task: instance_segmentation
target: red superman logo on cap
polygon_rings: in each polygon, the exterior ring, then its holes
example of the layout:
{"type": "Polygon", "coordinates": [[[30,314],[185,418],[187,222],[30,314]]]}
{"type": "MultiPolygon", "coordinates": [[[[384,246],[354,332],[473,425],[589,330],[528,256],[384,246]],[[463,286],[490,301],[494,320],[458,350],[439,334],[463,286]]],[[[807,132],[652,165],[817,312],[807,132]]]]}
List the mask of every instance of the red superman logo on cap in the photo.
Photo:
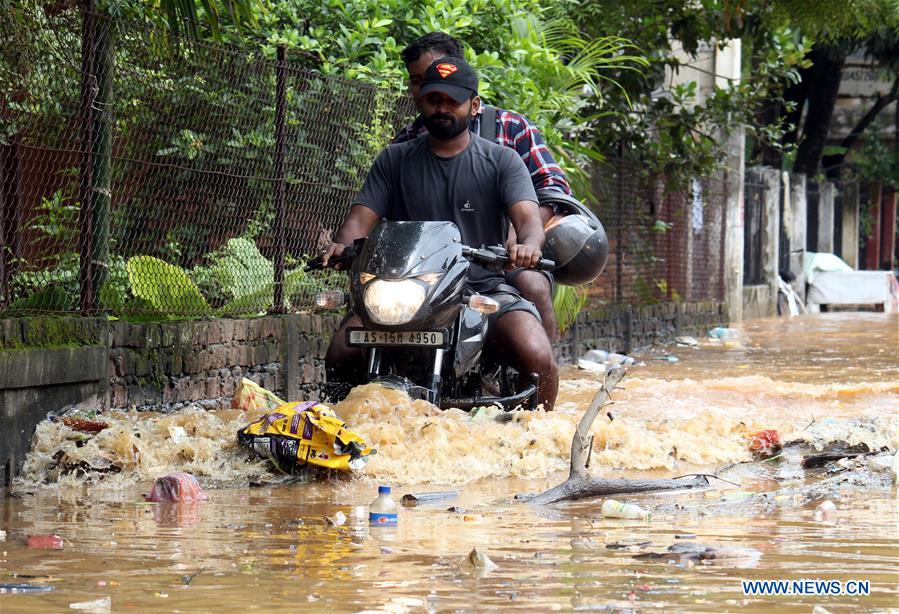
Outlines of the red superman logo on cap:
{"type": "Polygon", "coordinates": [[[454,64],[448,63],[441,63],[436,66],[437,72],[445,79],[449,76],[457,71],[459,69],[454,64]]]}

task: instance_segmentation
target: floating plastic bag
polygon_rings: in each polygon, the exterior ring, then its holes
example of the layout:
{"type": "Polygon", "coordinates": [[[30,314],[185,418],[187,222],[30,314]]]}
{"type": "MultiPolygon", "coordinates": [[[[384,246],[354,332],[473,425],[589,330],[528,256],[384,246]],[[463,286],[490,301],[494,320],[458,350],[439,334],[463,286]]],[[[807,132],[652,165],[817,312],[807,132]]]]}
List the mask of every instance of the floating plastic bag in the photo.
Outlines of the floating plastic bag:
{"type": "Polygon", "coordinates": [[[246,411],[263,410],[273,410],[285,404],[285,401],[282,400],[273,393],[260,386],[254,382],[246,378],[242,378],[233,396],[231,407],[235,409],[241,409],[246,411]]]}
{"type": "Polygon", "coordinates": [[[757,432],[751,435],[749,444],[749,448],[757,457],[764,458],[772,456],[781,450],[782,446],[779,434],[776,430],[770,429],[766,429],[757,432]]]}
{"type": "Polygon", "coordinates": [[[345,423],[327,406],[313,402],[287,403],[238,431],[238,442],[273,462],[282,472],[290,473],[295,466],[310,464],[336,470],[359,470],[375,451],[367,446],[361,437],[347,428],[345,423]]]}
{"type": "Polygon", "coordinates": [[[202,488],[197,478],[191,474],[183,472],[175,472],[162,477],[157,478],[151,491],[145,498],[148,502],[182,502],[205,501],[209,499],[208,495],[202,488]]]}

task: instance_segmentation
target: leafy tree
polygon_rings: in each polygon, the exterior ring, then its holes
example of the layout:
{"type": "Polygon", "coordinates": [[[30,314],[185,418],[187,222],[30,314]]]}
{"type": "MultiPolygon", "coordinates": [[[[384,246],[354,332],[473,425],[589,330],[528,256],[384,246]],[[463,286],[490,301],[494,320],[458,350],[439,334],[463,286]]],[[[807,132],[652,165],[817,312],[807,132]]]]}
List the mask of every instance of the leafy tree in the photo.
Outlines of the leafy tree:
{"type": "MultiPolygon", "coordinates": [[[[822,2],[799,0],[782,0],[768,5],[767,11],[758,11],[757,20],[762,28],[788,28],[802,36],[811,44],[805,63],[800,67],[798,80],[793,81],[785,93],[782,105],[771,100],[769,118],[787,123],[791,128],[783,136],[788,147],[796,147],[792,170],[814,176],[819,172],[846,58],[852,51],[861,50],[883,70],[893,75],[894,82],[899,76],[899,4],[892,0],[826,0],[822,2]]],[[[828,158],[824,164],[836,177],[847,153],[881,110],[896,98],[896,87],[888,94],[878,99],[842,144],[843,151],[828,158]]],[[[779,168],[785,164],[780,152],[760,147],[762,162],[779,168]]]]}
{"type": "Polygon", "coordinates": [[[706,176],[715,171],[726,158],[725,138],[735,127],[744,126],[751,137],[774,147],[780,147],[785,125],[783,119],[759,117],[757,110],[765,103],[781,99],[787,86],[798,79],[797,68],[802,67],[807,47],[805,41],[788,28],[773,28],[763,25],[763,16],[750,10],[756,3],[707,0],[687,3],[677,0],[632,0],[616,3],[594,3],[587,0],[573,0],[556,8],[576,17],[585,37],[613,31],[630,40],[642,50],[650,65],[643,75],[625,73],[613,75],[624,88],[611,92],[604,108],[598,108],[590,130],[597,150],[610,151],[622,147],[621,153],[627,158],[638,161],[648,175],[664,175],[669,189],[686,189],[692,178],[706,176]],[[695,82],[672,86],[666,78],[693,65],[700,54],[734,39],[743,40],[743,77],[700,98],[695,82]]]}
{"type": "MultiPolygon", "coordinates": [[[[609,93],[619,87],[612,74],[640,73],[646,63],[633,46],[619,36],[581,36],[573,18],[536,0],[462,0],[410,2],[406,0],[378,2],[331,0],[266,0],[265,10],[251,36],[263,36],[272,55],[276,45],[286,45],[306,53],[310,64],[320,72],[374,83],[390,97],[404,95],[406,72],[399,55],[405,43],[429,31],[444,31],[466,42],[466,58],[481,74],[481,94],[487,101],[524,113],[541,128],[548,143],[572,178],[577,193],[584,198],[590,194],[587,161],[603,157],[588,134],[589,118],[584,115],[588,105],[602,108],[609,93]]],[[[225,35],[233,40],[245,40],[248,34],[235,31],[225,35]]],[[[384,134],[378,145],[385,146],[391,134],[384,134]]]]}

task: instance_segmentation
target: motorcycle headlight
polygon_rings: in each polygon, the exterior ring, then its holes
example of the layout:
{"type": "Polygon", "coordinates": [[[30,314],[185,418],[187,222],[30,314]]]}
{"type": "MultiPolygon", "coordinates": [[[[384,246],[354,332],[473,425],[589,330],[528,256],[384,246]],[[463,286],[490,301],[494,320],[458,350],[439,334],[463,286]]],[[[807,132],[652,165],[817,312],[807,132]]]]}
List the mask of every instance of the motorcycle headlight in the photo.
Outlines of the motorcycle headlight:
{"type": "Polygon", "coordinates": [[[377,280],[372,282],[365,287],[364,299],[365,307],[374,321],[380,324],[389,325],[403,324],[409,322],[414,316],[425,300],[425,290],[421,283],[408,279],[399,281],[377,280]]]}

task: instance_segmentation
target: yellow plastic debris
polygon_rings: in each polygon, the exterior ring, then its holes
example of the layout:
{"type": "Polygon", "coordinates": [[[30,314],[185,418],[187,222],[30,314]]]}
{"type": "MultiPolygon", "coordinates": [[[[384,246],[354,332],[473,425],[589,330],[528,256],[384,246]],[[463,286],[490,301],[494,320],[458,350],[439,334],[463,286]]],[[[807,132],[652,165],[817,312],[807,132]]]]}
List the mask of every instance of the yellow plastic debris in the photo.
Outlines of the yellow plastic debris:
{"type": "Polygon", "coordinates": [[[231,405],[232,409],[241,409],[246,411],[265,410],[273,410],[286,403],[278,396],[246,378],[242,378],[234,393],[231,405]]]}
{"type": "Polygon", "coordinates": [[[311,401],[284,404],[238,431],[238,442],[273,462],[284,472],[290,472],[294,466],[307,464],[344,471],[361,469],[369,456],[374,453],[360,436],[347,428],[346,424],[327,406],[311,401]]]}

